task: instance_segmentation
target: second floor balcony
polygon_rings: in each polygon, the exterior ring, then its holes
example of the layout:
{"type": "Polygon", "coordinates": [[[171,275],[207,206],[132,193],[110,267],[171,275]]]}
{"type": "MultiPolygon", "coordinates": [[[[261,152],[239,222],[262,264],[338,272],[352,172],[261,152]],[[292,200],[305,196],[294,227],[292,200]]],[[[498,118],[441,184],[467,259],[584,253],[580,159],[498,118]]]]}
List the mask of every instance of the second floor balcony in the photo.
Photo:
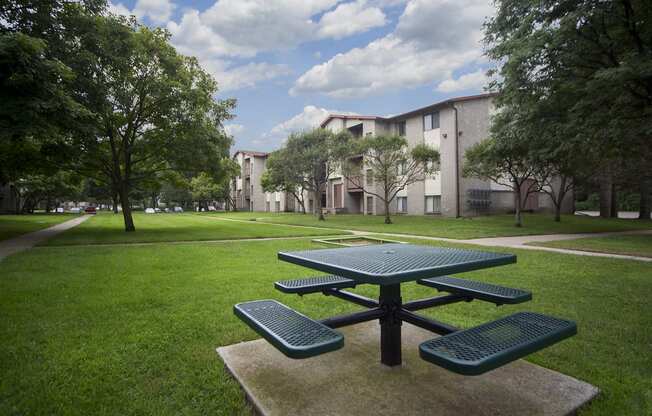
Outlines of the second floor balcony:
{"type": "Polygon", "coordinates": [[[346,187],[348,192],[361,192],[363,191],[362,186],[364,179],[364,177],[360,175],[356,176],[353,176],[347,179],[346,182],[346,187]]]}

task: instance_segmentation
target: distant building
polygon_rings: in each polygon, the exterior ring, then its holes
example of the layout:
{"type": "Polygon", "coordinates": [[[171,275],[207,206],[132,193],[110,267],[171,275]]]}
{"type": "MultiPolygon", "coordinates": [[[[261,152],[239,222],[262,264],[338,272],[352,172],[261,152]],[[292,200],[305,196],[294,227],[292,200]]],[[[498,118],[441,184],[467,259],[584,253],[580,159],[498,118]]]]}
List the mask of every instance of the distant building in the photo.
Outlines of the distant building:
{"type": "MultiPolygon", "coordinates": [[[[409,147],[424,144],[437,148],[440,153],[440,169],[435,175],[415,183],[398,193],[390,208],[391,213],[417,215],[437,214],[452,217],[514,212],[515,195],[509,188],[491,181],[462,177],[465,151],[488,136],[491,116],[495,110],[493,102],[495,94],[488,93],[478,95],[452,98],[431,105],[390,117],[330,114],[320,125],[335,132],[346,129],[356,137],[380,134],[394,134],[406,137],[409,147]]],[[[282,192],[269,194],[264,193],[259,182],[265,168],[266,152],[239,151],[233,156],[243,171],[234,181],[232,194],[237,209],[255,211],[298,211],[298,203],[290,196],[282,192]]],[[[384,215],[383,203],[338,173],[330,175],[325,191],[317,203],[325,210],[331,213],[356,213],[368,215],[384,215]]],[[[543,193],[533,193],[525,202],[525,209],[533,211],[551,210],[553,206],[549,196],[543,193]]],[[[364,166],[364,158],[359,156],[365,189],[372,190],[374,185],[364,166]]],[[[574,196],[570,192],[564,201],[562,213],[572,213],[574,196]]],[[[304,198],[307,212],[312,212],[315,202],[311,193],[306,193],[304,198]]]]}
{"type": "Polygon", "coordinates": [[[240,167],[240,173],[233,181],[231,189],[231,197],[236,210],[249,211],[285,212],[298,210],[298,204],[293,196],[284,192],[264,192],[262,188],[261,181],[262,175],[264,171],[268,153],[253,151],[238,151],[234,154],[233,159],[240,167]]]}
{"type": "MultiPolygon", "coordinates": [[[[438,214],[445,216],[470,216],[493,213],[502,213],[514,210],[514,194],[509,188],[491,181],[463,177],[461,173],[463,168],[465,151],[488,136],[491,116],[495,109],[493,103],[494,93],[453,98],[391,117],[385,117],[331,114],[320,126],[336,132],[346,129],[355,136],[382,134],[394,134],[406,137],[409,147],[424,143],[438,149],[440,153],[440,170],[430,178],[414,183],[398,194],[391,207],[392,212],[415,215],[438,214]]],[[[331,175],[326,192],[326,208],[331,212],[341,212],[384,215],[384,206],[375,196],[365,193],[340,175],[331,175]]],[[[526,210],[552,209],[552,202],[546,194],[531,194],[525,204],[526,210]]],[[[568,195],[563,212],[572,212],[573,195],[568,195]]],[[[365,187],[374,186],[366,177],[363,158],[361,156],[362,171],[365,175],[365,187]]]]}

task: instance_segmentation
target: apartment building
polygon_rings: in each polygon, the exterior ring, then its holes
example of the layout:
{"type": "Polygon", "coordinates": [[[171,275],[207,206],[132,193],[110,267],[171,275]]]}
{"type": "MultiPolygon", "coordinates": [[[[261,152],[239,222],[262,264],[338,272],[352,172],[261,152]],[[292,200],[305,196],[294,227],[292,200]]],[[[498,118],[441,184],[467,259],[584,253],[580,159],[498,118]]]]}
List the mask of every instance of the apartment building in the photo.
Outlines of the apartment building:
{"type": "MultiPolygon", "coordinates": [[[[425,144],[438,149],[440,153],[439,169],[434,175],[412,184],[398,194],[389,209],[395,214],[423,215],[434,214],[452,217],[465,217],[514,211],[514,194],[509,188],[491,181],[462,177],[465,150],[488,136],[491,116],[495,110],[493,103],[494,94],[488,94],[452,98],[428,106],[389,117],[331,114],[321,123],[321,127],[337,132],[346,129],[355,137],[380,134],[395,134],[405,137],[410,147],[425,144]]],[[[264,193],[259,182],[265,167],[267,154],[261,152],[239,151],[233,156],[242,169],[241,175],[234,180],[233,197],[238,210],[278,212],[299,210],[299,205],[292,196],[282,192],[264,193]]],[[[364,188],[359,187],[360,180],[352,182],[337,173],[331,174],[325,191],[318,202],[322,208],[331,213],[352,213],[368,215],[384,215],[384,204],[368,190],[374,192],[374,185],[361,155],[358,160],[361,165],[364,188]]],[[[550,198],[544,193],[530,194],[525,204],[525,209],[534,211],[549,210],[553,208],[550,198]]],[[[573,213],[573,195],[568,194],[561,212],[573,213]]],[[[315,203],[312,195],[307,193],[304,198],[307,211],[311,212],[315,203]]]]}
{"type": "Polygon", "coordinates": [[[265,196],[261,184],[261,178],[265,168],[265,163],[268,153],[252,151],[238,151],[233,155],[233,159],[240,167],[240,174],[233,180],[231,196],[236,210],[251,211],[264,211],[265,205],[265,196]]]}
{"type": "MultiPolygon", "coordinates": [[[[357,137],[378,134],[395,134],[406,137],[409,147],[424,143],[438,149],[440,153],[440,168],[437,174],[409,186],[398,194],[391,207],[392,212],[414,215],[439,214],[452,217],[463,216],[473,216],[514,211],[514,193],[508,188],[495,182],[462,176],[465,150],[488,136],[491,115],[495,110],[493,103],[494,94],[489,93],[471,96],[453,98],[391,117],[385,117],[331,114],[320,126],[336,132],[346,129],[357,137]]],[[[373,195],[365,192],[340,175],[331,175],[326,192],[326,208],[333,213],[341,212],[377,215],[384,214],[384,205],[373,195]]],[[[552,202],[546,194],[530,194],[525,204],[526,209],[535,211],[552,209],[552,202]]],[[[360,157],[366,188],[372,191],[374,184],[367,180],[363,161],[360,157]]],[[[565,201],[564,212],[572,212],[572,194],[565,201]]]]}
{"type": "Polygon", "coordinates": [[[233,181],[231,189],[231,197],[234,204],[234,209],[242,211],[255,211],[278,212],[294,211],[298,204],[295,203],[294,197],[284,192],[264,192],[261,183],[262,175],[264,171],[268,153],[253,151],[238,151],[233,155],[233,159],[240,167],[240,173],[233,181]]]}

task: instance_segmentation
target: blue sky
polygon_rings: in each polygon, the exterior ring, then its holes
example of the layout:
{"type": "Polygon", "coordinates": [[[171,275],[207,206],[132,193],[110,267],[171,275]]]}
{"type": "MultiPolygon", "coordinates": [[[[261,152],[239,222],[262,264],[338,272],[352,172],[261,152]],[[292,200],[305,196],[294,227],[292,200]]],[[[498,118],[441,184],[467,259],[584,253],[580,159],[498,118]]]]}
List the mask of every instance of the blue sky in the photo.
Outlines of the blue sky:
{"type": "Polygon", "coordinates": [[[484,74],[489,64],[482,54],[482,23],[493,11],[489,0],[181,0],[113,0],[109,7],[113,13],[134,14],[143,24],[168,28],[172,35],[172,42],[181,53],[196,56],[204,68],[214,76],[221,88],[217,98],[233,97],[238,100],[234,118],[225,125],[235,139],[234,149],[270,151],[278,148],[290,132],[314,127],[330,112],[347,112],[380,116],[400,113],[450,97],[481,92],[487,81],[484,74]]]}

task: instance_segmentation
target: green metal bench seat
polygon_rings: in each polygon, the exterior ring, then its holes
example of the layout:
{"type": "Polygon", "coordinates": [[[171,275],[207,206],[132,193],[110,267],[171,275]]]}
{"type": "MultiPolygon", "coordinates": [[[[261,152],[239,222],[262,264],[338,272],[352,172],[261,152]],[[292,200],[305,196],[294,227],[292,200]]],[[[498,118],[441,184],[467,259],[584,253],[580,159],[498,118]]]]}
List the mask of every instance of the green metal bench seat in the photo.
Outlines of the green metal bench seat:
{"type": "Polygon", "coordinates": [[[577,330],[574,322],[531,312],[521,312],[469,329],[455,332],[445,336],[426,341],[419,346],[420,356],[425,360],[457,373],[465,375],[479,375],[544,348],[576,334],[577,330]]]}
{"type": "Polygon", "coordinates": [[[297,359],[311,357],[341,348],[344,344],[343,336],[338,332],[319,322],[313,320],[301,314],[274,300],[261,300],[241,303],[234,305],[234,313],[255,331],[288,357],[297,359]]]}
{"type": "Polygon", "coordinates": [[[446,276],[434,277],[436,278],[422,279],[418,280],[417,283],[423,285],[435,288],[439,290],[455,294],[463,295],[497,304],[497,305],[506,304],[515,304],[525,302],[532,299],[532,293],[523,290],[511,288],[475,281],[446,276]]]}
{"type": "Polygon", "coordinates": [[[333,289],[352,288],[356,286],[356,284],[354,280],[334,275],[326,275],[300,279],[275,282],[275,288],[285,293],[290,293],[303,295],[305,294],[320,292],[326,289],[333,289]]]}

